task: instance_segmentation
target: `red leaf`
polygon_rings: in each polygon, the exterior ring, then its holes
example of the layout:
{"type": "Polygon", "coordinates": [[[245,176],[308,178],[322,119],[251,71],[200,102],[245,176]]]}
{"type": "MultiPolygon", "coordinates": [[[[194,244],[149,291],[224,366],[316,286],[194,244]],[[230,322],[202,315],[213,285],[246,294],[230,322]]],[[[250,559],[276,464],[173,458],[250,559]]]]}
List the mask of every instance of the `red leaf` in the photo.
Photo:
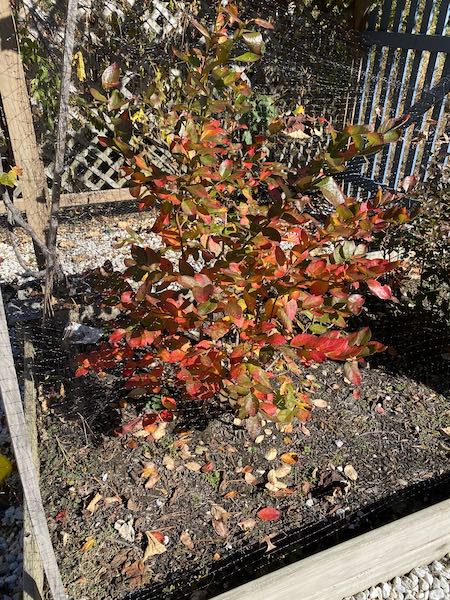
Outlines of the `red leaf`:
{"type": "Polygon", "coordinates": [[[161,401],[162,405],[167,409],[171,410],[175,410],[176,408],[176,401],[174,398],[166,396],[162,396],[161,401]]]}
{"type": "Polygon", "coordinates": [[[275,508],[271,507],[266,507],[257,512],[257,517],[262,520],[265,521],[276,521],[280,519],[281,514],[279,510],[275,508]]]}
{"type": "Polygon", "coordinates": [[[277,412],[277,406],[272,403],[269,402],[265,402],[260,404],[260,409],[269,415],[272,416],[277,412]]]}
{"type": "Polygon", "coordinates": [[[346,362],[344,366],[344,375],[349,381],[355,385],[360,385],[362,381],[361,374],[359,370],[358,363],[357,361],[352,361],[350,362],[346,362]]]}
{"type": "Polygon", "coordinates": [[[371,279],[372,280],[367,280],[367,284],[371,292],[376,296],[383,300],[387,300],[393,298],[392,291],[389,285],[381,285],[377,280],[371,279]]]}

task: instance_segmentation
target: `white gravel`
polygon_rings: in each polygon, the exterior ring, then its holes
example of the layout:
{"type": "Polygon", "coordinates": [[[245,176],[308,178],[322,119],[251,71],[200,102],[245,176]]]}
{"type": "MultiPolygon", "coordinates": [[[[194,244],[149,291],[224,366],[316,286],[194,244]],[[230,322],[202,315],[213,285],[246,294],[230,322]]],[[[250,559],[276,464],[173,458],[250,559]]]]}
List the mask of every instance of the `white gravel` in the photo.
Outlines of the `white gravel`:
{"type": "MultiPolygon", "coordinates": [[[[75,217],[60,224],[58,232],[58,246],[60,259],[64,271],[67,275],[78,273],[102,265],[106,260],[110,260],[115,268],[122,268],[124,259],[129,255],[129,246],[125,245],[120,248],[115,247],[116,243],[128,237],[127,228],[134,230],[141,236],[145,243],[156,249],[159,245],[160,237],[148,231],[154,219],[151,213],[130,213],[117,216],[109,215],[97,215],[92,218],[83,218],[75,217]]],[[[0,229],[0,281],[7,282],[23,282],[23,270],[19,265],[5,229],[0,229]]],[[[18,249],[22,258],[31,268],[35,269],[33,248],[29,237],[16,227],[15,232],[18,249]]]]}
{"type": "Polygon", "coordinates": [[[344,600],[381,600],[385,599],[392,600],[450,600],[450,553],[440,561],[435,561],[428,566],[416,568],[406,575],[396,577],[392,580],[372,587],[353,596],[345,598],[344,600]]]}
{"type": "MultiPolygon", "coordinates": [[[[23,518],[22,507],[19,505],[13,505],[3,510],[0,508],[0,597],[4,600],[19,600],[22,596],[22,550],[23,528],[23,518]]],[[[9,439],[9,435],[4,418],[2,405],[0,400],[0,453],[10,456],[9,439]]],[[[14,487],[18,484],[18,478],[17,474],[13,474],[9,479],[7,485],[14,487]]],[[[5,490],[0,488],[0,494],[5,490]]]]}

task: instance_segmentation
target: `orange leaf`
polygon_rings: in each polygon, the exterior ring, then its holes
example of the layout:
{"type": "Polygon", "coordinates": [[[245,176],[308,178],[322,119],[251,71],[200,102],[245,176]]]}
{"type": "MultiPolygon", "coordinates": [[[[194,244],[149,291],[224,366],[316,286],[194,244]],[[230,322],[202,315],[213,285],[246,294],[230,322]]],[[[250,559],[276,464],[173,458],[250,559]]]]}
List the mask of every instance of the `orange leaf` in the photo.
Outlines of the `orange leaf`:
{"type": "Polygon", "coordinates": [[[289,465],[292,465],[297,463],[299,459],[298,454],[294,452],[288,452],[290,453],[285,453],[280,457],[282,462],[289,465]]]}

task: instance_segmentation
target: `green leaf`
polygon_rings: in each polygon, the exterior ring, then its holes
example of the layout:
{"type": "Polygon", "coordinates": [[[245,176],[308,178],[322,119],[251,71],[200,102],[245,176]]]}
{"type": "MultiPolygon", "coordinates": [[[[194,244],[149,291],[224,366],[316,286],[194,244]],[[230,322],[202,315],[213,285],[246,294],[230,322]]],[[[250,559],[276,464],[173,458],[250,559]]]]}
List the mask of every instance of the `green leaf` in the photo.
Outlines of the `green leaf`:
{"type": "Polygon", "coordinates": [[[96,89],[92,87],[90,88],[90,92],[94,99],[104,103],[108,102],[108,98],[96,89]]]}
{"type": "Polygon", "coordinates": [[[246,52],[234,58],[233,60],[239,61],[241,62],[245,62],[249,63],[258,61],[260,59],[260,55],[253,53],[255,52],[246,52]]]}

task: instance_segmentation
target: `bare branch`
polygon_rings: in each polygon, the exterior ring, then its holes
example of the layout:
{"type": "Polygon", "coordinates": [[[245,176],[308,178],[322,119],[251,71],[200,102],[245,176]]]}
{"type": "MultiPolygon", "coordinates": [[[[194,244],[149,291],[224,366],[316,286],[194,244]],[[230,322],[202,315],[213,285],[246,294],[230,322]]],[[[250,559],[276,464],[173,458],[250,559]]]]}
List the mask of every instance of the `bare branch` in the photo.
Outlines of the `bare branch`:
{"type": "Polygon", "coordinates": [[[44,313],[51,314],[51,297],[53,290],[54,276],[59,264],[56,249],[56,242],[58,226],[58,215],[60,207],[61,183],[64,166],[64,161],[69,108],[69,98],[75,31],[77,19],[78,0],[68,0],[64,47],[59,104],[59,111],[53,181],[51,199],[51,204],[47,242],[50,255],[47,262],[47,270],[45,286],[45,292],[44,313]]]}

